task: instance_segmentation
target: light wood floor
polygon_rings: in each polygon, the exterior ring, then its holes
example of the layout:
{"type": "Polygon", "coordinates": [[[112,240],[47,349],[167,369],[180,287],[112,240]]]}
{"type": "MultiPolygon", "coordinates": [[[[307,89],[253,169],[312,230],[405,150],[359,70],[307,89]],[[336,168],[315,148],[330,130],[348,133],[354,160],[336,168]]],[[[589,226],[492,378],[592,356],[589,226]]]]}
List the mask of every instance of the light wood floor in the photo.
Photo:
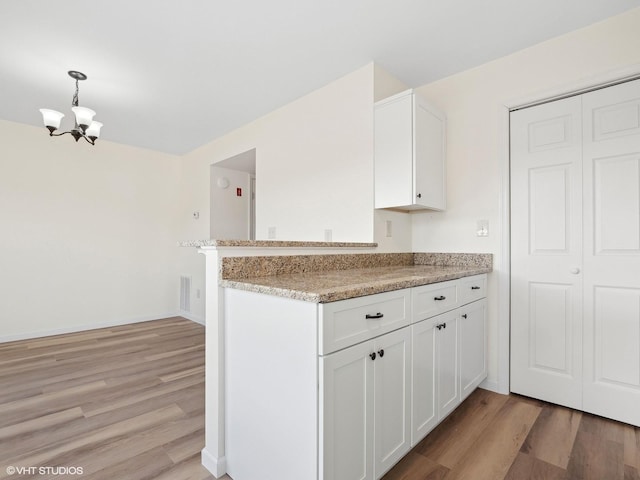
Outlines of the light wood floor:
{"type": "MultiPolygon", "coordinates": [[[[170,319],[32,340],[0,344],[0,478],[9,478],[6,467],[82,467],[83,475],[12,475],[13,478],[108,480],[210,480],[214,478],[200,465],[200,451],[204,445],[204,327],[184,319],[170,319]]],[[[478,389],[447,419],[431,433],[385,476],[383,480],[433,480],[438,479],[503,480],[640,480],[640,429],[606,419],[514,395],[505,396],[478,389]]]]}
{"type": "Polygon", "coordinates": [[[515,395],[503,396],[479,388],[455,411],[437,427],[385,476],[382,480],[434,480],[439,479],[508,480],[640,480],[640,429],[592,415],[515,395]]]}
{"type": "Polygon", "coordinates": [[[181,318],[169,319],[31,340],[0,344],[0,478],[8,478],[7,467],[82,467],[83,475],[23,475],[13,474],[12,478],[103,479],[205,480],[214,478],[200,465],[200,451],[204,445],[204,327],[181,318]]]}

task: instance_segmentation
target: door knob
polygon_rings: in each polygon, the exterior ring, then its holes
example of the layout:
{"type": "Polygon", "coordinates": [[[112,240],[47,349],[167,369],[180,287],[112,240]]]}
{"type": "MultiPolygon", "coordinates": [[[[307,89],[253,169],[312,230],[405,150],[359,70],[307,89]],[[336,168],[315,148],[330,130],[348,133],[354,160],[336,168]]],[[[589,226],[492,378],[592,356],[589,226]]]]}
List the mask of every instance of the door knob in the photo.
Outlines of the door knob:
{"type": "Polygon", "coordinates": [[[570,273],[573,274],[578,274],[580,273],[580,269],[577,267],[573,267],[570,269],[570,273]]]}

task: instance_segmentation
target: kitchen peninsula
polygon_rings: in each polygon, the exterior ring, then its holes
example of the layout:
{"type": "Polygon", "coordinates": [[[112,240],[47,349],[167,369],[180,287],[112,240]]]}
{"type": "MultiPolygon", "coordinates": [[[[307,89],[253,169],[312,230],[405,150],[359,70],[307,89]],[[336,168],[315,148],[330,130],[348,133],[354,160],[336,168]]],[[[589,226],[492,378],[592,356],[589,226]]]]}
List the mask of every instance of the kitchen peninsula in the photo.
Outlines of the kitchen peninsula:
{"type": "Polygon", "coordinates": [[[207,444],[203,452],[203,464],[218,476],[227,471],[234,479],[259,478],[325,479],[334,478],[379,478],[486,377],[486,275],[492,268],[491,254],[367,253],[375,244],[335,244],[296,242],[293,246],[271,241],[266,245],[224,245],[217,241],[214,245],[196,245],[207,257],[207,444]],[[413,379],[412,364],[417,363],[413,371],[430,370],[418,380],[413,379]],[[459,355],[465,341],[474,357],[459,355]],[[437,402],[438,384],[441,398],[453,395],[445,402],[437,402]],[[412,391],[427,397],[417,403],[412,391]],[[373,437],[386,429],[389,435],[373,437]],[[387,386],[374,391],[375,384],[387,386]]]}

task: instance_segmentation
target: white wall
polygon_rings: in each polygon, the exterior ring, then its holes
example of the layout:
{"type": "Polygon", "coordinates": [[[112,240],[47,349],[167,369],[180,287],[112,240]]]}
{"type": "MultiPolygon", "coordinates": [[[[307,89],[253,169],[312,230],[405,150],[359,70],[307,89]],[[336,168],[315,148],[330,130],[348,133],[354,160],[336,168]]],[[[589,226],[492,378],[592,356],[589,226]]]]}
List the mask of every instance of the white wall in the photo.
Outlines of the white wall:
{"type": "Polygon", "coordinates": [[[45,129],[0,120],[0,341],[59,331],[65,331],[167,316],[177,312],[179,285],[176,269],[177,257],[177,215],[180,169],[180,157],[99,141],[95,148],[82,141],[77,145],[70,136],[50,139],[45,129]]]}
{"type": "Polygon", "coordinates": [[[211,203],[210,216],[210,231],[211,238],[220,239],[230,239],[249,240],[250,230],[250,174],[246,172],[213,166],[210,170],[211,181],[210,186],[211,203]],[[225,189],[218,184],[218,179],[226,179],[229,183],[225,189]],[[237,188],[241,188],[241,195],[237,196],[237,188]]]}
{"type": "Polygon", "coordinates": [[[502,215],[505,186],[503,175],[508,175],[506,167],[508,160],[508,129],[505,105],[513,105],[523,100],[548,97],[553,92],[568,91],[634,71],[640,72],[640,8],[627,13],[551,40],[473,69],[421,87],[417,90],[446,113],[448,133],[447,150],[448,186],[447,211],[439,213],[413,213],[413,249],[417,251],[493,252],[496,272],[491,276],[489,310],[489,347],[490,353],[489,382],[506,381],[504,370],[498,379],[498,352],[508,352],[508,316],[498,316],[498,276],[507,274],[507,259],[504,254],[506,224],[502,215]],[[486,238],[475,237],[476,223],[480,219],[488,219],[490,223],[490,236],[486,238]]]}
{"type": "Polygon", "coordinates": [[[202,220],[198,225],[186,223],[186,238],[207,238],[209,234],[207,222],[209,207],[207,203],[209,166],[239,153],[256,148],[257,203],[256,208],[256,239],[267,239],[268,227],[276,227],[276,239],[324,240],[324,229],[333,229],[333,241],[373,241],[372,156],[373,81],[372,64],[348,75],[184,156],[185,186],[185,211],[200,210],[202,220]]]}
{"type": "MultiPolygon", "coordinates": [[[[276,240],[324,240],[325,229],[332,229],[332,241],[352,241],[369,242],[380,239],[381,249],[388,251],[409,251],[411,242],[409,215],[395,212],[373,213],[373,102],[376,95],[391,94],[405,87],[373,64],[369,64],[185,156],[182,192],[181,236],[184,240],[209,238],[209,171],[210,165],[252,149],[256,148],[256,239],[268,239],[268,227],[276,227],[276,240]],[[390,218],[394,221],[393,238],[384,237],[384,220],[390,218]],[[200,220],[194,221],[191,217],[192,211],[201,211],[200,220]]],[[[181,252],[180,271],[193,277],[193,289],[204,289],[204,260],[191,248],[181,252]]],[[[195,317],[204,318],[204,299],[192,298],[192,312],[195,317]]]]}

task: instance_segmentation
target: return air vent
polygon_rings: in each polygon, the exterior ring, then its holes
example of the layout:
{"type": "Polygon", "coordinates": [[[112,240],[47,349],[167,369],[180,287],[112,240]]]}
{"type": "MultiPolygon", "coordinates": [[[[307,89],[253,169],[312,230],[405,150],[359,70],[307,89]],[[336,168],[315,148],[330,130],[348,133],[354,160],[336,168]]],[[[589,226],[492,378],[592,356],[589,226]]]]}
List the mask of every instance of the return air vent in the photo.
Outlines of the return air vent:
{"type": "Polygon", "coordinates": [[[180,276],[180,310],[184,312],[190,312],[191,285],[192,277],[188,276],[180,276]]]}

